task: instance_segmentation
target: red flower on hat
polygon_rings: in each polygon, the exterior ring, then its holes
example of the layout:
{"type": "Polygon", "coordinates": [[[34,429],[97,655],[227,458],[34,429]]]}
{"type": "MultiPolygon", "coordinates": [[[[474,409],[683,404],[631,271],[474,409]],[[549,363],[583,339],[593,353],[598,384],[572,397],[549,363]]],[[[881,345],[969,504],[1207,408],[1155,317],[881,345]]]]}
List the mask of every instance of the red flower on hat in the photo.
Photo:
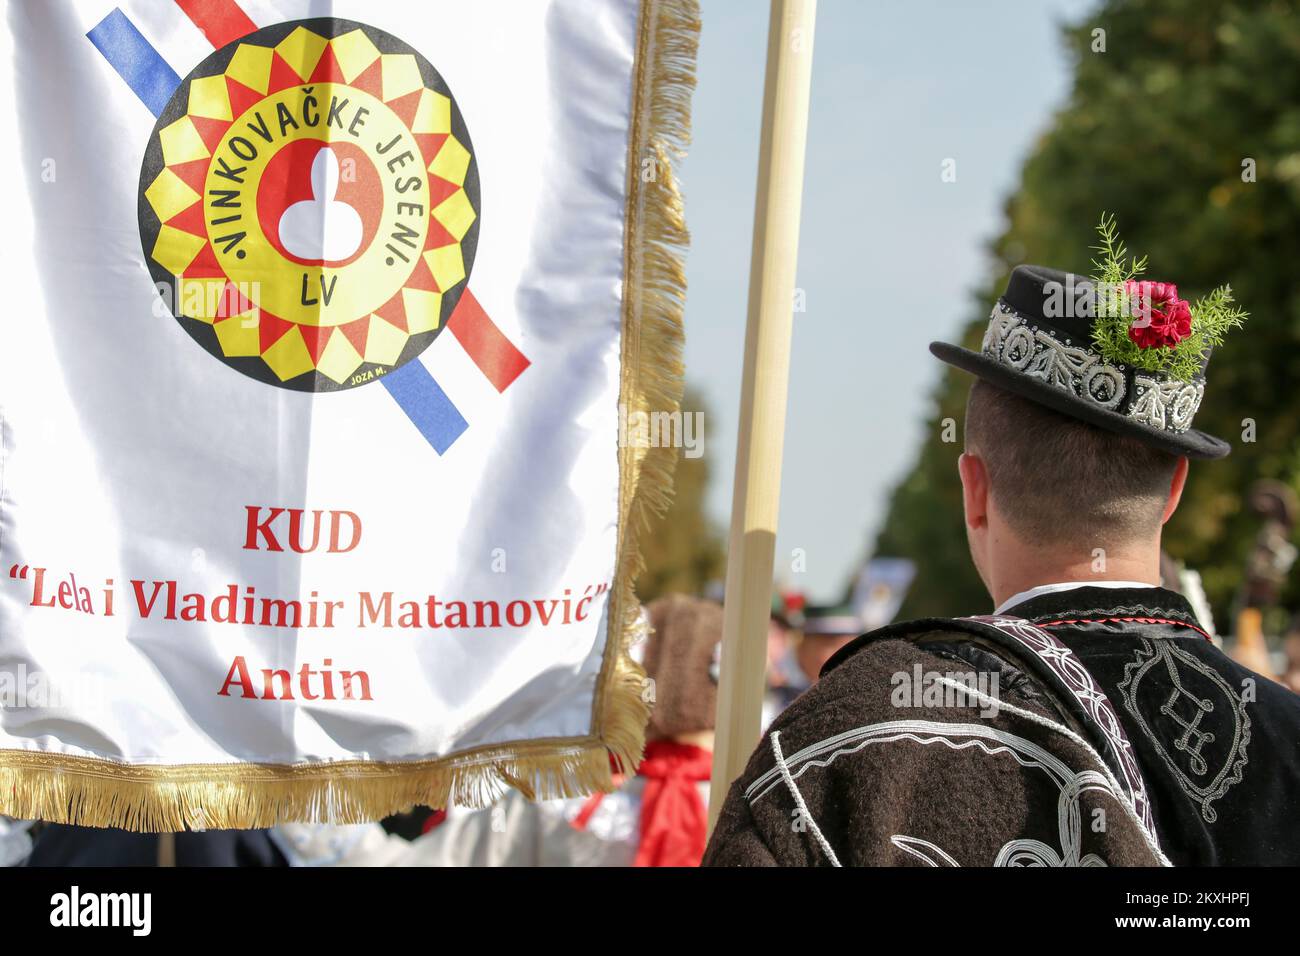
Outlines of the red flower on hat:
{"type": "Polygon", "coordinates": [[[1191,335],[1191,312],[1189,302],[1178,298],[1176,285],[1172,283],[1128,280],[1125,284],[1125,291],[1130,299],[1136,319],[1129,327],[1128,333],[1131,340],[1141,348],[1171,347],[1191,335]]]}

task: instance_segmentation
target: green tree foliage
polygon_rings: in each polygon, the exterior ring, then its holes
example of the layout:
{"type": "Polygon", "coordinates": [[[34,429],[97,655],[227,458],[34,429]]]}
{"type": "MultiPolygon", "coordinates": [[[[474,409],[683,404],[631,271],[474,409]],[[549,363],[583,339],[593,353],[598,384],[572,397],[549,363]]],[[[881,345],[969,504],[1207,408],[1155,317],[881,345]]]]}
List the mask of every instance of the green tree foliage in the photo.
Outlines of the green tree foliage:
{"type": "MultiPolygon", "coordinates": [[[[722,579],[725,563],[725,552],[720,531],[710,522],[706,513],[705,498],[709,483],[708,454],[695,457],[679,456],[675,469],[673,502],[665,516],[657,521],[643,541],[642,551],[647,567],[637,582],[637,595],[643,603],[669,593],[701,594],[709,582],[722,579]]],[[[683,414],[702,411],[701,397],[688,387],[682,402],[683,414]]],[[[707,450],[709,415],[703,411],[705,426],[703,449],[707,450]]]]}
{"type": "MultiPolygon", "coordinates": [[[[989,309],[1015,263],[1033,262],[1089,273],[1098,215],[1112,212],[1131,251],[1150,257],[1146,277],[1178,283],[1180,296],[1194,300],[1225,282],[1252,318],[1215,353],[1197,426],[1232,441],[1235,453],[1222,462],[1195,463],[1181,508],[1166,531],[1166,550],[1200,571],[1222,627],[1258,524],[1243,502],[1254,480],[1271,476],[1300,489],[1300,403],[1293,390],[1300,381],[1300,11],[1292,1],[1111,0],[1063,34],[1075,70],[1072,94],[1024,165],[1019,189],[1006,205],[1007,229],[991,248],[996,266],[972,309],[963,344],[977,349],[989,309]],[[1245,420],[1254,420],[1254,442],[1242,441],[1245,420]],[[1105,30],[1105,51],[1096,51],[1097,29],[1105,30]]],[[[914,467],[896,489],[874,553],[906,555],[919,563],[919,578],[902,613],[909,616],[970,613],[989,604],[966,555],[956,463],[961,445],[941,442],[943,419],[961,420],[970,377],[950,369],[936,388],[933,420],[914,467]]],[[[1300,590],[1292,584],[1286,601],[1294,609],[1300,590]]]]}

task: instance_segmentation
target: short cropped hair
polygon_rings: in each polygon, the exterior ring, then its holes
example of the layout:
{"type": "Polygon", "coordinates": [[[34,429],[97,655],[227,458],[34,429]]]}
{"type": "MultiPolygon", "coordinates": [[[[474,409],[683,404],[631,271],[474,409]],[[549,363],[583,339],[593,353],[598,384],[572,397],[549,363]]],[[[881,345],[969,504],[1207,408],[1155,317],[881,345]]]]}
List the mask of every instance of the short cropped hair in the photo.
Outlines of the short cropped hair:
{"type": "Polygon", "coordinates": [[[1024,539],[1043,543],[1096,541],[1119,543],[1153,535],[1159,528],[1178,458],[1131,437],[1120,435],[1064,415],[978,379],[969,395],[965,425],[965,448],[985,461],[992,498],[1012,529],[1024,539]]]}

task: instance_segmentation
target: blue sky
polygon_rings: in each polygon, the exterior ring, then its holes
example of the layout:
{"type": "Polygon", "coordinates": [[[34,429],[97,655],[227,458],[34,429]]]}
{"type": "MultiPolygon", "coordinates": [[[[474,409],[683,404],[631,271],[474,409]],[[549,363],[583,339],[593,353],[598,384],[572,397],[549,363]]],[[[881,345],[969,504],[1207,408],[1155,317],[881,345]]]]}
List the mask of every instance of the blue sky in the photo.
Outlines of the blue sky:
{"type": "MultiPolygon", "coordinates": [[[[1068,93],[1070,66],[1058,25],[1078,22],[1097,6],[1093,0],[870,0],[819,0],[798,280],[807,308],[795,316],[776,567],[778,578],[820,600],[834,598],[864,558],[886,509],[888,492],[913,461],[940,366],[925,349],[931,339],[949,337],[971,316],[972,293],[987,276],[986,244],[1003,229],[1002,202],[1016,187],[1021,163],[1068,93]],[[806,571],[791,573],[791,551],[805,551],[806,571]],[[942,163],[956,160],[956,182],[941,181],[942,163]]],[[[760,0],[704,0],[691,152],[680,170],[693,240],[688,260],[687,379],[706,399],[705,450],[713,470],[708,510],[724,530],[730,515],[768,9],[760,0]]]]}

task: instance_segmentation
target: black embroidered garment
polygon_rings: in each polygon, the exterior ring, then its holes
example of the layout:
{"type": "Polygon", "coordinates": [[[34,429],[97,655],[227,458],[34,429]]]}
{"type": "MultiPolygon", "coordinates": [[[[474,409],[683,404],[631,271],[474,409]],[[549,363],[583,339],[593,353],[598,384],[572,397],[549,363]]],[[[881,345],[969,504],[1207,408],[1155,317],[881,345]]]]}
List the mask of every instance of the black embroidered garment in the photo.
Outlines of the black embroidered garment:
{"type": "Polygon", "coordinates": [[[1210,643],[1183,597],[1165,589],[1083,588],[1035,597],[1006,611],[1050,633],[1077,655],[1111,701],[1133,747],[1149,795],[1162,849],[1175,865],[1300,864],[1300,696],[1234,662],[1210,643]]]}
{"type": "Polygon", "coordinates": [[[705,865],[1131,865],[1300,864],[1300,697],[1234,663],[1210,644],[1183,598],[1163,589],[1082,588],[1032,598],[999,617],[924,620],[902,623],[859,637],[827,662],[820,681],[777,719],[728,795],[704,859],[705,865]]]}

